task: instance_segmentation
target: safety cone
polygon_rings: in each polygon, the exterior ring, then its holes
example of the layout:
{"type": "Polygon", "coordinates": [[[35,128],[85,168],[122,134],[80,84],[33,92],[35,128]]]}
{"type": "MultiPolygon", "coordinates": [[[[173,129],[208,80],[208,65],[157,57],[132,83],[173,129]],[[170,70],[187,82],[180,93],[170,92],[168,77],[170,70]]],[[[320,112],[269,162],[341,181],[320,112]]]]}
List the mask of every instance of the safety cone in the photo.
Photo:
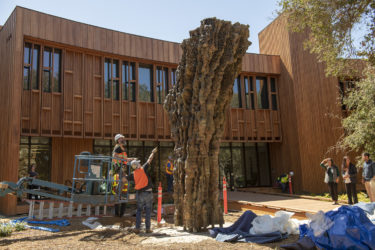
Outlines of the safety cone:
{"type": "Polygon", "coordinates": [[[162,202],[162,187],[161,182],[159,182],[158,193],[158,205],[157,216],[157,220],[158,224],[160,223],[161,219],[162,202]]]}
{"type": "Polygon", "coordinates": [[[227,201],[227,185],[225,177],[223,179],[223,193],[224,209],[224,214],[228,214],[227,201]]]}

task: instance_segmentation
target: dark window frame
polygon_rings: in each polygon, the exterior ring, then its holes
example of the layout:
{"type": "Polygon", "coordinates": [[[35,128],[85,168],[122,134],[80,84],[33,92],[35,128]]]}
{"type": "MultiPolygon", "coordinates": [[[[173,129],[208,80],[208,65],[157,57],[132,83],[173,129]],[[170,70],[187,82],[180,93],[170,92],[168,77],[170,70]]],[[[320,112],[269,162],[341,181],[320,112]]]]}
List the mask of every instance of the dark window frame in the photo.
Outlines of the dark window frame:
{"type": "Polygon", "coordinates": [[[23,90],[39,90],[40,68],[41,49],[41,45],[32,43],[33,42],[24,42],[23,55],[23,68],[24,66],[23,73],[23,90]],[[28,45],[29,55],[28,60],[29,61],[25,62],[25,58],[26,46],[28,45]],[[25,84],[25,70],[27,70],[28,71],[26,85],[25,84]],[[35,62],[35,59],[35,55],[37,55],[37,58],[35,62]],[[34,72],[35,74],[37,76],[34,76],[34,72]],[[34,53],[37,52],[36,54],[34,53]]]}
{"type": "Polygon", "coordinates": [[[41,76],[42,82],[42,88],[43,92],[48,93],[61,93],[61,82],[62,54],[62,50],[60,49],[49,46],[43,46],[42,49],[42,64],[41,62],[42,70],[42,78],[41,76]],[[45,53],[48,49],[49,57],[49,63],[46,67],[45,65],[45,53]],[[55,54],[59,54],[59,64],[57,67],[55,64],[55,54]],[[54,77],[55,73],[55,68],[58,67],[58,81],[56,82],[54,77]],[[47,78],[44,77],[45,73],[48,73],[48,83],[47,86],[45,82],[47,78]]]}

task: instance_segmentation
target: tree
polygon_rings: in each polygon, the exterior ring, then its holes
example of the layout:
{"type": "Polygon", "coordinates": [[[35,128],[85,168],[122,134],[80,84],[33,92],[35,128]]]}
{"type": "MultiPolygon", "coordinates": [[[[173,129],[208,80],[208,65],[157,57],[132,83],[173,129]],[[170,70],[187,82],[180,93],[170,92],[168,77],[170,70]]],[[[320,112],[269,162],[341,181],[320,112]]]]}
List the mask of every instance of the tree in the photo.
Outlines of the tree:
{"type": "Polygon", "coordinates": [[[249,26],[237,23],[233,24],[214,18],[209,18],[202,21],[200,27],[190,32],[190,38],[183,41],[182,46],[183,54],[177,70],[177,82],[166,98],[164,106],[170,118],[172,138],[175,142],[175,154],[177,158],[175,162],[174,183],[175,225],[182,225],[187,230],[196,232],[204,229],[211,225],[223,223],[222,209],[219,202],[219,169],[218,158],[220,146],[220,140],[224,130],[225,115],[232,97],[234,80],[240,71],[243,57],[250,43],[248,39],[249,35],[249,26]]]}
{"type": "Polygon", "coordinates": [[[345,151],[356,151],[365,150],[373,154],[375,153],[375,30],[375,0],[280,0],[281,14],[286,15],[290,30],[296,32],[308,32],[309,36],[305,43],[306,48],[316,55],[319,61],[325,63],[327,75],[337,76],[343,80],[360,76],[360,80],[343,95],[343,103],[348,111],[348,115],[342,119],[343,135],[338,141],[334,148],[345,151]],[[361,27],[362,35],[359,46],[354,46],[353,35],[357,27],[361,27]],[[348,58],[359,58],[362,60],[348,60],[348,58]],[[359,63],[363,63],[362,67],[358,67],[359,63]],[[357,73],[359,69],[366,69],[357,73]]]}
{"type": "Polygon", "coordinates": [[[359,56],[369,61],[370,65],[375,66],[375,0],[280,0],[281,9],[280,13],[287,16],[290,29],[295,32],[309,31],[309,35],[305,42],[306,48],[317,55],[318,61],[327,63],[326,71],[327,75],[332,75],[339,76],[345,68],[350,68],[354,62],[344,58],[351,58],[359,56]],[[354,45],[353,34],[357,29],[361,27],[363,34],[358,49],[354,45]]]}

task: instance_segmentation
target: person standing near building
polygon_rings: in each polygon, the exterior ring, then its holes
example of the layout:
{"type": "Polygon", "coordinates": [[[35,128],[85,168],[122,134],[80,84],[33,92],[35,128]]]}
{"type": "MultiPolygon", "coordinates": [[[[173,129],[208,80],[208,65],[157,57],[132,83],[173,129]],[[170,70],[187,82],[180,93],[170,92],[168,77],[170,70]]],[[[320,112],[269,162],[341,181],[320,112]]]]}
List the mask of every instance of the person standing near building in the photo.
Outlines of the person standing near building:
{"type": "Polygon", "coordinates": [[[324,170],[325,168],[325,177],[324,182],[328,184],[329,192],[331,196],[334,203],[332,204],[337,205],[338,203],[338,198],[337,185],[339,181],[339,170],[337,166],[335,166],[332,158],[325,158],[320,164],[320,165],[324,170]]]}
{"type": "Polygon", "coordinates": [[[362,183],[365,185],[366,191],[369,197],[371,202],[374,202],[375,200],[375,194],[374,185],[371,185],[371,181],[374,177],[375,170],[374,172],[375,165],[371,159],[369,158],[370,156],[370,154],[366,152],[362,154],[362,160],[364,161],[363,166],[362,179],[362,183]]]}
{"type": "MultiPolygon", "coordinates": [[[[34,178],[34,179],[38,177],[39,174],[36,171],[36,165],[34,164],[33,163],[30,167],[28,172],[29,176],[29,177],[34,178]]],[[[29,184],[28,189],[36,189],[39,187],[34,185],[30,185],[29,184]]],[[[28,199],[32,199],[33,195],[31,194],[29,194],[27,195],[28,199]]],[[[38,197],[37,195],[36,197],[38,197]]]]}
{"type": "Polygon", "coordinates": [[[348,199],[348,205],[352,205],[354,200],[354,204],[358,203],[357,190],[356,192],[357,174],[357,169],[354,164],[351,163],[350,160],[349,156],[345,156],[343,157],[342,168],[342,177],[343,177],[347,193],[348,199]]]}
{"type": "Polygon", "coordinates": [[[166,166],[166,171],[167,187],[167,191],[168,193],[173,192],[173,174],[174,166],[172,161],[172,157],[170,156],[169,155],[168,160],[166,166]]]}
{"type": "Polygon", "coordinates": [[[152,233],[151,226],[151,213],[153,200],[153,196],[152,189],[153,187],[151,178],[149,174],[150,165],[157,151],[157,148],[154,148],[146,163],[142,166],[138,160],[133,160],[131,163],[131,167],[133,171],[126,179],[129,181],[134,181],[135,185],[137,205],[136,220],[136,227],[134,231],[136,234],[140,233],[140,228],[143,208],[145,207],[146,213],[145,221],[146,229],[146,233],[152,233]]]}
{"type": "MultiPolygon", "coordinates": [[[[125,170],[126,169],[121,169],[121,162],[123,167],[127,167],[126,166],[129,161],[136,160],[136,158],[128,158],[127,154],[125,150],[126,143],[125,138],[122,134],[117,134],[114,139],[116,143],[116,144],[113,151],[112,156],[113,157],[121,159],[122,160],[114,159],[112,161],[112,168],[113,176],[110,178],[113,178],[112,187],[112,194],[114,194],[115,196],[118,186],[119,185],[120,185],[120,189],[119,190],[124,193],[127,192],[128,188],[128,183],[123,181],[120,181],[120,171],[124,172],[125,170]]],[[[125,202],[120,204],[116,204],[115,207],[115,215],[121,218],[125,211],[126,206],[125,202]]]]}

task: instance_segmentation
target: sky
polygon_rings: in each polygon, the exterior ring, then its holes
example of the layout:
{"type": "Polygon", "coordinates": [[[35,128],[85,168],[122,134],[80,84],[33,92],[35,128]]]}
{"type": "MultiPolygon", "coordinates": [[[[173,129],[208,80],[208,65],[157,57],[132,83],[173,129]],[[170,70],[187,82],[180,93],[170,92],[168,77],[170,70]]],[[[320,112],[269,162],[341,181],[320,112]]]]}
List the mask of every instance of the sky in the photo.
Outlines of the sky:
{"type": "Polygon", "coordinates": [[[215,17],[222,19],[250,25],[250,36],[249,40],[253,43],[249,46],[248,52],[253,53],[259,53],[258,38],[258,33],[263,29],[277,16],[276,12],[278,9],[278,0],[163,0],[87,0],[0,0],[0,25],[4,24],[14,9],[17,5],[49,14],[101,27],[128,33],[175,42],[182,42],[182,40],[189,37],[189,30],[194,29],[200,25],[200,20],[209,17],[215,17]]]}

